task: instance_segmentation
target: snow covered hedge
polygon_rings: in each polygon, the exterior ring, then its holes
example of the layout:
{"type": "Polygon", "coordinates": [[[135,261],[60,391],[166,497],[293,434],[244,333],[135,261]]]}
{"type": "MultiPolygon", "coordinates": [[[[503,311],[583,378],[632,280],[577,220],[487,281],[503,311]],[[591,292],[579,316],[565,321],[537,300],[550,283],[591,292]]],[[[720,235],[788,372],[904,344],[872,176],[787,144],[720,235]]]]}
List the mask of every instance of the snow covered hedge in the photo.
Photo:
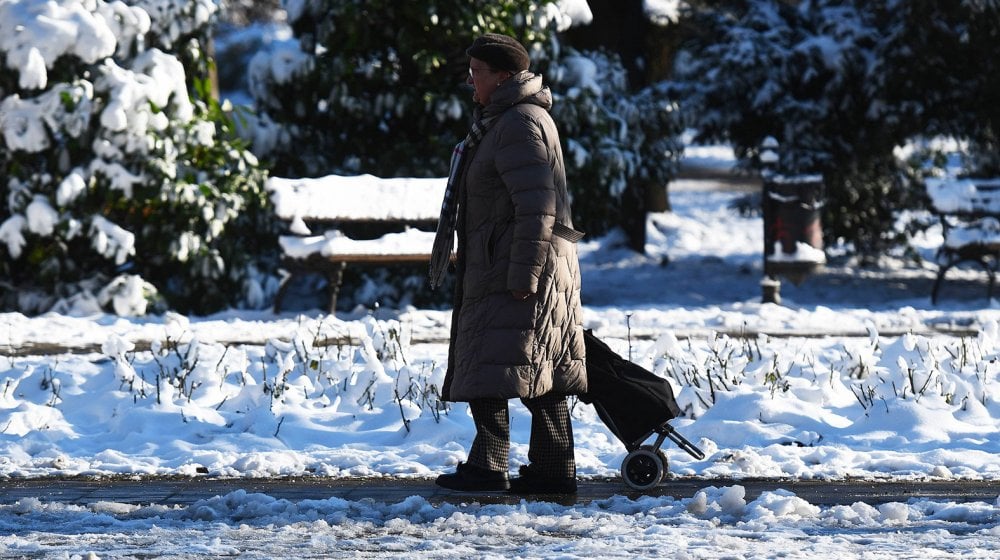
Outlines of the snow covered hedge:
{"type": "Polygon", "coordinates": [[[229,116],[210,98],[204,72],[209,63],[200,46],[216,9],[212,0],[137,0],[129,2],[96,0],[0,0],[0,193],[3,199],[0,213],[0,308],[31,313],[48,311],[85,312],[100,308],[124,315],[145,314],[150,303],[186,311],[204,312],[235,305],[263,306],[266,293],[274,288],[274,278],[267,273],[269,245],[274,243],[261,170],[255,157],[240,144],[229,116]]]}

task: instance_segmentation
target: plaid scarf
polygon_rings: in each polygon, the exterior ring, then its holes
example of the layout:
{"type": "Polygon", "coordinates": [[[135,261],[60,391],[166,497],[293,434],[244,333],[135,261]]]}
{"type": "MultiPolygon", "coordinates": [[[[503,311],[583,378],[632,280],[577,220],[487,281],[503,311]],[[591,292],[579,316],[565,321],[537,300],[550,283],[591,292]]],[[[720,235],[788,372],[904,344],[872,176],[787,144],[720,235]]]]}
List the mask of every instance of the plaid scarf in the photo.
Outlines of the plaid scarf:
{"type": "Polygon", "coordinates": [[[456,145],[451,158],[449,174],[431,255],[429,278],[431,287],[436,288],[441,285],[450,262],[454,246],[454,238],[458,217],[459,183],[464,165],[474,153],[475,149],[499,114],[483,116],[474,122],[467,137],[456,145]]]}

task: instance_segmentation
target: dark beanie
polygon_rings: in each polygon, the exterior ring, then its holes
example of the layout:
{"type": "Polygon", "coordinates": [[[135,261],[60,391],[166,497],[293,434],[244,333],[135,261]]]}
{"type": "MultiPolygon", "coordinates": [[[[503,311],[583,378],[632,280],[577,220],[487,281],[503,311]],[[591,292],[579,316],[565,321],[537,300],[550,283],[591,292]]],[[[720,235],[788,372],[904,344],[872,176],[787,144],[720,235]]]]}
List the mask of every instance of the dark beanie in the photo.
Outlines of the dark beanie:
{"type": "Polygon", "coordinates": [[[527,70],[530,64],[530,57],[525,48],[515,39],[507,35],[492,33],[487,33],[475,39],[472,45],[466,50],[466,54],[485,62],[497,70],[516,72],[527,70]]]}

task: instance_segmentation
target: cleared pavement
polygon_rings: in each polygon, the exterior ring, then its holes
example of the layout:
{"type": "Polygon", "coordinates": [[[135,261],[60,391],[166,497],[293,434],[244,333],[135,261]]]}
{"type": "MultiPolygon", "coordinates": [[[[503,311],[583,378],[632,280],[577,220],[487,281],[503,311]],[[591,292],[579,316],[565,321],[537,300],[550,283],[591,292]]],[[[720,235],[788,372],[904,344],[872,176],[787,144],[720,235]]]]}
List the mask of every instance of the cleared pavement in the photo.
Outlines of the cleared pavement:
{"type": "MultiPolygon", "coordinates": [[[[199,501],[240,491],[262,494],[295,502],[304,500],[338,498],[352,501],[369,500],[385,503],[397,503],[411,496],[420,496],[432,503],[518,503],[524,498],[503,493],[458,493],[437,487],[431,479],[393,478],[346,479],[315,477],[273,478],[261,479],[200,477],[142,478],[123,477],[103,478],[73,477],[69,478],[0,479],[0,504],[12,504],[27,498],[36,498],[44,502],[58,502],[84,505],[99,502],[113,502],[135,504],[189,505],[199,501]]],[[[1000,481],[962,480],[849,480],[830,481],[815,480],[673,478],[650,490],[640,493],[632,491],[619,479],[583,479],[575,496],[532,496],[530,500],[557,502],[565,505],[584,504],[618,495],[635,499],[644,496],[670,496],[678,499],[690,497],[703,488],[739,485],[746,489],[746,498],[749,502],[765,491],[786,490],[813,504],[819,505],[900,502],[913,498],[924,498],[942,501],[996,501],[1000,495],[1000,481]]]]}

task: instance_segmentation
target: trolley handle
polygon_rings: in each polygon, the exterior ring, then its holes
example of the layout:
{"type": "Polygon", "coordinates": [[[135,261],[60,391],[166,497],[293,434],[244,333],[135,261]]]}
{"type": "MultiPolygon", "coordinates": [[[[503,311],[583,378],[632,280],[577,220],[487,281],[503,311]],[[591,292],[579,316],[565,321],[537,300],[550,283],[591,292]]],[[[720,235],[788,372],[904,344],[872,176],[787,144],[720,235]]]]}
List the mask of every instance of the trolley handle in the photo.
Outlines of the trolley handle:
{"type": "Polygon", "coordinates": [[[665,423],[662,427],[663,433],[683,450],[696,459],[701,460],[705,458],[704,452],[684,437],[672,427],[669,423],[665,423]]]}

